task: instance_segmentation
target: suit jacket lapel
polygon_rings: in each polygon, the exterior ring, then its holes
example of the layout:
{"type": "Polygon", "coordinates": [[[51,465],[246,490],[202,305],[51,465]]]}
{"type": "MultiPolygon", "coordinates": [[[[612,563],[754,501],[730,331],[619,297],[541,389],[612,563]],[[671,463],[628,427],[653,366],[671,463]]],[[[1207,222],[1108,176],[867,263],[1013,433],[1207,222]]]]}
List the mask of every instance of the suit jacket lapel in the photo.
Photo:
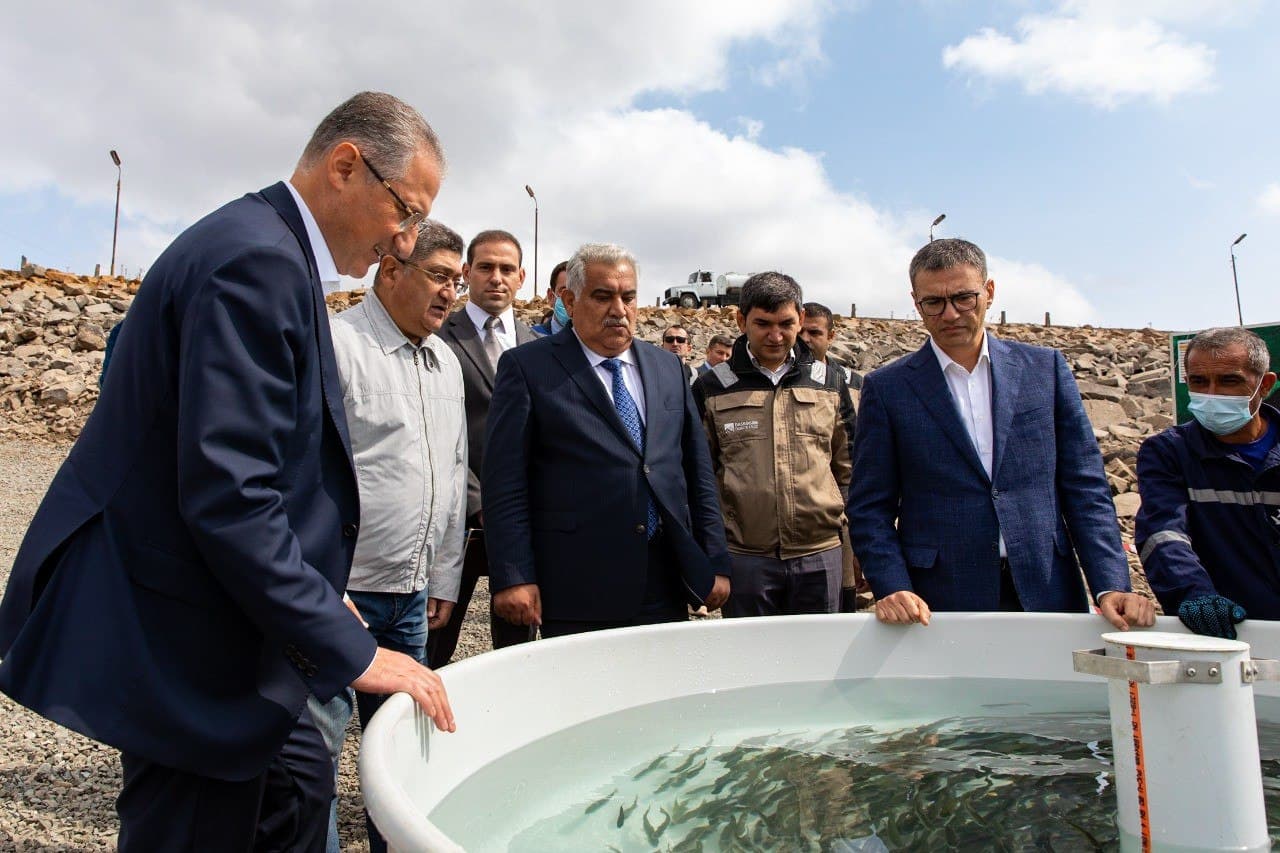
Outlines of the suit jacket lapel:
{"type": "Polygon", "coordinates": [[[515,330],[516,346],[520,345],[536,339],[540,336],[536,333],[525,323],[519,320],[515,320],[515,330]]]}
{"type": "Polygon", "coordinates": [[[571,329],[565,329],[552,337],[553,345],[553,354],[600,413],[605,422],[610,425],[621,440],[639,455],[640,451],[636,449],[611,400],[596,372],[591,366],[583,352],[576,334],[571,329]]]}
{"type": "Polygon", "coordinates": [[[472,361],[484,379],[488,389],[491,393],[494,383],[494,371],[474,324],[464,308],[453,313],[448,321],[453,336],[465,353],[472,361]]]}
{"type": "Polygon", "coordinates": [[[913,369],[909,376],[909,384],[944,433],[960,454],[985,482],[988,477],[961,417],[941,368],[927,340],[923,347],[913,355],[908,363],[913,369]]]}
{"type": "Polygon", "coordinates": [[[632,351],[636,357],[641,376],[646,408],[644,429],[646,438],[644,448],[644,457],[649,459],[649,451],[652,444],[648,437],[658,434],[655,430],[661,418],[665,417],[666,408],[662,403],[662,388],[658,381],[659,363],[653,356],[657,355],[650,348],[633,342],[632,351]]]}
{"type": "Polygon", "coordinates": [[[307,236],[305,226],[292,195],[281,181],[261,191],[261,195],[270,203],[294,234],[307,260],[308,265],[319,359],[322,394],[331,419],[338,433],[353,475],[355,471],[350,439],[329,325],[327,310],[313,249],[307,236]]]}
{"type": "Polygon", "coordinates": [[[991,357],[993,425],[993,455],[992,466],[993,478],[999,472],[1002,455],[1006,446],[1019,392],[1022,375],[1021,364],[1012,347],[988,333],[988,350],[991,357]]]}

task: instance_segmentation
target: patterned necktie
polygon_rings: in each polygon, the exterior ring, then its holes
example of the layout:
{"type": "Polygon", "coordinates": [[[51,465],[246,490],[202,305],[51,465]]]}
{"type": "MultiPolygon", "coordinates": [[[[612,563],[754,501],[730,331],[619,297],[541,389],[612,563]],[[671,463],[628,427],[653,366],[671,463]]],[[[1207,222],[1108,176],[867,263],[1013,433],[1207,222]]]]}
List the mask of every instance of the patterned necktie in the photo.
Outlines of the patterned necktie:
{"type": "MultiPolygon", "coordinates": [[[[643,454],[644,450],[644,431],[636,402],[627,389],[622,374],[622,364],[616,357],[603,360],[602,364],[612,375],[612,396],[615,409],[635,447],[643,454]]],[[[646,530],[647,537],[652,539],[658,529],[659,517],[655,503],[650,492],[647,509],[646,530]]]]}
{"type": "Polygon", "coordinates": [[[485,320],[484,327],[486,333],[484,343],[484,349],[493,369],[496,373],[498,361],[503,351],[502,345],[498,335],[498,327],[501,322],[500,318],[491,315],[485,320]]]}

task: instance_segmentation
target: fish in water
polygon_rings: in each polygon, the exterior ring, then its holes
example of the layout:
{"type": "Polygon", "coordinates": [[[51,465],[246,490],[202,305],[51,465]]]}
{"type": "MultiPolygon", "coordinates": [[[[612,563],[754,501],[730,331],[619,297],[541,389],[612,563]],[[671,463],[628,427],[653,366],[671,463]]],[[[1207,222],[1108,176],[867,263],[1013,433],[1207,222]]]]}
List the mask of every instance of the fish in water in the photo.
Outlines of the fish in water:
{"type": "Polygon", "coordinates": [[[633,776],[632,780],[639,780],[660,766],[667,759],[667,754],[662,754],[657,757],[648,765],[633,776]]]}
{"type": "Polygon", "coordinates": [[[614,797],[618,792],[616,788],[614,790],[604,797],[589,804],[583,813],[589,815],[600,809],[614,797]]]}
{"type": "Polygon", "coordinates": [[[622,827],[626,820],[634,811],[638,804],[638,794],[629,807],[620,806],[616,824],[618,828],[622,827]]]}

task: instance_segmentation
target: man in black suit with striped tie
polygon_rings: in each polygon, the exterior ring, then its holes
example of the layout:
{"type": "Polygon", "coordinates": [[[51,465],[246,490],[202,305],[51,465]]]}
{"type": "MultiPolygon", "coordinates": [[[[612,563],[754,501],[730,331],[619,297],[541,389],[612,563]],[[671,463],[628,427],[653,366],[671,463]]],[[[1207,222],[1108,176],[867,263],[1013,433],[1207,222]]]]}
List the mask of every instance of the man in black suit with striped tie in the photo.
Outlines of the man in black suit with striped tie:
{"type": "Polygon", "coordinates": [[[686,620],[686,605],[717,607],[728,597],[730,566],[716,484],[704,435],[682,364],[675,355],[633,338],[637,304],[636,260],[624,249],[607,243],[582,246],[569,262],[569,288],[564,297],[573,321],[571,327],[501,355],[488,420],[481,481],[495,611],[513,623],[540,626],[544,638],[607,628],[686,620]]]}

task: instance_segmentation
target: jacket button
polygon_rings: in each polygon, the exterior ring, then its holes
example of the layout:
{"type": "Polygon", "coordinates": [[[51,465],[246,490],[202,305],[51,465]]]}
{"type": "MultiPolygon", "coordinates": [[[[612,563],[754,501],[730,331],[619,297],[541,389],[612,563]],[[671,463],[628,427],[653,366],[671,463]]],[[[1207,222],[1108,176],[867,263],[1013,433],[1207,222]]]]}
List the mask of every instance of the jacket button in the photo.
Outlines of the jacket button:
{"type": "Polygon", "coordinates": [[[646,475],[650,474],[651,471],[650,466],[646,464],[646,465],[643,466],[643,471],[646,475]]]}
{"type": "Polygon", "coordinates": [[[358,525],[355,523],[348,523],[343,526],[342,531],[343,535],[348,538],[352,538],[356,537],[358,530],[358,525]]]}
{"type": "Polygon", "coordinates": [[[645,524],[637,524],[634,529],[637,534],[644,535],[647,529],[645,524]]]}
{"type": "Polygon", "coordinates": [[[1000,491],[997,489],[993,489],[992,492],[992,497],[995,498],[999,498],[1000,496],[1000,491]]]}

